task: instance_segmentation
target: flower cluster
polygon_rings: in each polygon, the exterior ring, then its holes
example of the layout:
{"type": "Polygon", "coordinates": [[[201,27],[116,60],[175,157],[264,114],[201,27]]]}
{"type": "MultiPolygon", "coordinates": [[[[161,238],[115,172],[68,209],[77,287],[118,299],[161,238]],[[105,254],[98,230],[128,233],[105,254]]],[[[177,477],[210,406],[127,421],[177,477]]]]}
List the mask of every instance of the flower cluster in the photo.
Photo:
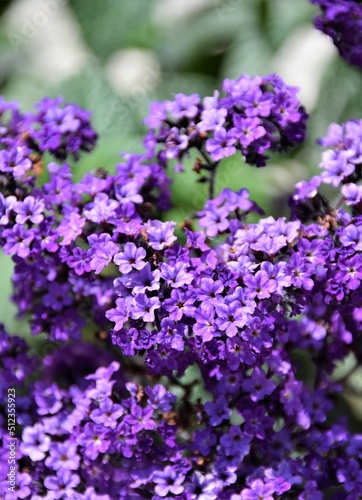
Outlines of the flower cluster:
{"type": "MultiPolygon", "coordinates": [[[[322,154],[321,175],[297,185],[291,200],[291,219],[267,217],[248,223],[249,213],[264,214],[245,189],[235,192],[228,188],[208,200],[203,209],[181,228],[161,214],[170,208],[168,160],[176,160],[178,168],[194,148],[202,155],[197,167],[209,171],[210,194],[213,194],[216,169],[222,159],[240,150],[246,163],[265,165],[266,152],[286,149],[304,140],[306,115],[296,96],[296,91],[275,75],[224,81],[225,98],[176,95],[174,101],[154,104],[146,121],[150,128],[145,138],[145,154],[126,154],[113,175],[98,169],[76,183],[66,157],[91,148],[96,136],[90,126],[88,113],[46,98],[35,115],[22,115],[16,104],[1,102],[1,140],[0,245],[15,263],[13,299],[20,314],[28,316],[32,335],[44,333],[57,351],[37,363],[27,353],[26,343],[0,330],[2,393],[15,384],[21,393],[16,493],[8,498],[114,500],[143,498],[188,500],[313,499],[329,498],[354,500],[362,494],[362,436],[350,433],[347,422],[330,416],[344,386],[331,378],[337,363],[352,353],[358,364],[362,359],[360,336],[362,321],[362,195],[359,183],[362,177],[362,122],[354,121],[332,126],[320,144],[328,150],[322,154]],[[58,161],[47,164],[49,179],[43,184],[37,183],[36,172],[46,150],[58,161]],[[340,190],[337,202],[331,205],[319,187],[327,183],[340,190]],[[98,346],[82,342],[84,326],[98,336],[98,346]],[[301,376],[298,361],[301,357],[310,368],[310,378],[301,376]]],[[[1,494],[7,493],[6,464],[0,458],[1,494]]],[[[1,413],[1,443],[5,447],[5,413],[1,413]]]]}
{"type": "Polygon", "coordinates": [[[39,149],[42,153],[47,151],[60,160],[65,160],[70,154],[78,160],[80,151],[90,152],[93,148],[98,137],[90,125],[90,112],[82,109],[75,105],[69,104],[62,107],[62,97],[56,99],[44,98],[36,107],[38,112],[29,116],[29,132],[30,138],[36,142],[39,149]]]}
{"type": "Polygon", "coordinates": [[[266,165],[267,151],[284,151],[304,141],[307,114],[296,96],[298,89],[287,85],[276,74],[263,77],[251,77],[243,75],[236,80],[225,79],[222,89],[226,96],[221,98],[217,90],[212,97],[206,97],[202,100],[197,94],[190,95],[176,94],[174,100],[152,104],[150,115],[145,119],[145,123],[150,129],[143,143],[151,156],[157,155],[159,164],[166,165],[172,160],[175,165],[175,171],[184,170],[184,160],[190,156],[190,149],[199,155],[193,168],[198,172],[202,170],[212,172],[220,161],[240,151],[246,163],[260,167],[266,165]]]}
{"type": "Polygon", "coordinates": [[[337,48],[341,56],[348,62],[357,66],[362,67],[362,39],[361,35],[362,27],[362,6],[360,0],[311,0],[311,2],[317,5],[321,8],[322,13],[315,18],[315,27],[320,30],[330,37],[337,48]]]}
{"type": "Polygon", "coordinates": [[[146,155],[126,155],[125,162],[118,165],[116,174],[112,176],[101,170],[87,174],[77,185],[73,182],[71,169],[68,163],[59,164],[52,162],[47,165],[50,180],[43,185],[36,188],[36,166],[42,165],[42,154],[45,150],[59,159],[68,155],[77,156],[81,149],[90,149],[96,136],[89,124],[89,113],[69,104],[62,108],[59,100],[45,99],[38,107],[40,111],[34,115],[20,115],[16,103],[2,104],[5,113],[13,113],[9,120],[5,118],[1,131],[3,148],[0,152],[0,180],[3,186],[0,193],[0,243],[5,254],[12,255],[15,262],[14,285],[14,299],[18,305],[20,314],[32,310],[31,324],[32,334],[47,332],[52,340],[79,339],[84,322],[81,313],[91,311],[101,328],[105,320],[104,315],[105,307],[112,298],[112,279],[97,275],[108,265],[118,247],[114,243],[117,239],[116,230],[132,234],[137,231],[142,221],[149,219],[156,210],[167,210],[170,205],[169,179],[161,166],[147,160],[146,155]],[[111,237],[106,227],[109,222],[114,232],[111,237]],[[90,242],[93,248],[84,248],[90,242]],[[70,122],[75,126],[72,132],[70,122]]]}

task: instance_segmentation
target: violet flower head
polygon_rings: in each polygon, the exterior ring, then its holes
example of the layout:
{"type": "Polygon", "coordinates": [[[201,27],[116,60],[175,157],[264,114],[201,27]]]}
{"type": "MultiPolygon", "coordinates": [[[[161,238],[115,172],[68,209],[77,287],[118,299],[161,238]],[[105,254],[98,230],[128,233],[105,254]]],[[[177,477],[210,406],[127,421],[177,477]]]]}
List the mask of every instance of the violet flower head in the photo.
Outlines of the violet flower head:
{"type": "Polygon", "coordinates": [[[322,12],[315,17],[315,27],[330,37],[337,48],[341,56],[349,63],[357,66],[362,67],[362,44],[360,36],[362,25],[362,6],[358,0],[311,0],[311,2],[319,6],[322,12]]]}
{"type": "Polygon", "coordinates": [[[90,112],[82,109],[74,104],[67,104],[62,107],[62,97],[56,99],[46,98],[36,105],[37,111],[34,115],[29,116],[29,120],[32,125],[31,136],[39,145],[39,149],[43,152],[48,151],[60,160],[64,160],[68,155],[72,155],[76,159],[78,159],[80,151],[90,151],[94,148],[97,136],[90,124],[90,112]]]}

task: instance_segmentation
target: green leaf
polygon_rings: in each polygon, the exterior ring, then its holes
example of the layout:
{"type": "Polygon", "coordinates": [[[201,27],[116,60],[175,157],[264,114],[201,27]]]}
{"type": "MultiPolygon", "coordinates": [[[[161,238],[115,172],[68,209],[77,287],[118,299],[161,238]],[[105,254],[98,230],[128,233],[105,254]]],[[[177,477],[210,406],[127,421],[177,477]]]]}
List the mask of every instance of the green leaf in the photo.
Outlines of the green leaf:
{"type": "Polygon", "coordinates": [[[25,321],[16,319],[17,308],[15,306],[11,301],[12,289],[12,281],[11,281],[13,270],[13,263],[10,257],[0,253],[0,266],[1,270],[0,291],[0,313],[1,323],[3,323],[8,333],[13,335],[28,336],[29,328],[25,321]]]}
{"type": "Polygon", "coordinates": [[[6,84],[2,91],[2,94],[6,100],[16,100],[20,102],[20,106],[23,111],[31,111],[35,102],[40,101],[46,94],[47,96],[48,89],[41,80],[33,75],[23,73],[19,71],[12,74],[6,84]]]}
{"type": "Polygon", "coordinates": [[[114,134],[112,135],[105,135],[99,137],[96,148],[94,150],[91,154],[83,153],[78,162],[74,163],[74,175],[75,181],[79,180],[87,172],[100,168],[106,169],[109,173],[114,174],[116,165],[123,161],[120,156],[120,152],[130,152],[139,153],[143,152],[142,137],[138,136],[139,135],[119,136],[114,134]]]}
{"type": "Polygon", "coordinates": [[[255,7],[251,8],[248,2],[249,9],[244,8],[240,13],[240,28],[237,35],[234,39],[231,47],[225,56],[222,67],[222,75],[231,78],[236,78],[245,73],[253,75],[260,74],[266,74],[271,71],[271,62],[273,54],[272,47],[268,39],[260,16],[260,12],[255,7]]]}
{"type": "Polygon", "coordinates": [[[84,36],[89,46],[100,59],[104,61],[114,52],[126,46],[151,47],[156,34],[156,32],[151,23],[150,18],[150,8],[152,4],[151,0],[134,1],[116,0],[89,1],[85,0],[70,0],[69,5],[73,10],[78,20],[84,36]]]}
{"type": "Polygon", "coordinates": [[[96,64],[91,64],[85,68],[82,72],[62,82],[53,88],[50,94],[54,96],[61,94],[67,102],[73,102],[82,107],[92,111],[92,124],[98,133],[108,135],[125,133],[133,131],[137,128],[133,113],[129,111],[126,99],[122,99],[115,95],[115,94],[104,77],[102,67],[96,64]]]}
{"type": "Polygon", "coordinates": [[[199,13],[170,27],[165,33],[163,43],[158,50],[161,61],[166,70],[182,72],[196,72],[216,75],[221,58],[222,58],[235,37],[241,28],[244,8],[240,13],[240,6],[216,4],[208,10],[199,13]]]}
{"type": "Polygon", "coordinates": [[[268,6],[268,14],[266,22],[268,37],[274,48],[276,49],[281,46],[284,41],[300,26],[304,24],[313,27],[313,19],[317,9],[309,2],[305,0],[293,0],[293,2],[287,2],[284,0],[274,0],[272,4],[266,0],[265,1],[268,6]]]}

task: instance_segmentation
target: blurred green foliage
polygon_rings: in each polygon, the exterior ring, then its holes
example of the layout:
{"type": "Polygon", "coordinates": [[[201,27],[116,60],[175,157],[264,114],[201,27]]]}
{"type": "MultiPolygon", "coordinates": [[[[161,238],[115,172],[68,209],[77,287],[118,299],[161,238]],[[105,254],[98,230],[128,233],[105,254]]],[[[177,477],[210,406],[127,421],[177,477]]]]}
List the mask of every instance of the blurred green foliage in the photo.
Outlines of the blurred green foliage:
{"type": "MultiPolygon", "coordinates": [[[[103,166],[111,170],[119,159],[118,151],[136,151],[142,149],[141,141],[144,131],[142,121],[147,112],[150,101],[168,99],[178,92],[208,94],[219,88],[224,77],[235,78],[242,73],[263,74],[275,71],[276,54],[288,47],[290,39],[300,28],[311,28],[315,8],[306,0],[211,0],[178,2],[157,0],[144,0],[137,2],[122,0],[85,1],[81,0],[34,0],[34,10],[23,14],[19,0],[1,2],[0,69],[0,90],[5,97],[19,100],[26,110],[44,95],[55,96],[61,94],[67,100],[92,110],[94,126],[101,135],[95,154],[83,157],[77,169],[77,177],[92,168],[103,166]],[[58,22],[58,16],[71,19],[71,25],[89,56],[87,61],[69,75],[55,81],[47,75],[46,59],[40,73],[36,60],[43,57],[41,42],[48,27],[46,21],[39,27],[36,22],[45,5],[50,2],[54,6],[48,22],[58,22]],[[154,75],[141,76],[134,91],[115,92],[108,79],[106,69],[112,57],[120,51],[137,48],[152,54],[158,65],[154,75]]],[[[253,197],[269,212],[277,214],[280,207],[280,197],[284,198],[294,183],[317,169],[319,152],[314,140],[325,133],[328,123],[362,115],[362,104],[359,96],[362,80],[360,73],[335,57],[327,68],[320,84],[318,103],[311,116],[307,146],[288,155],[273,158],[270,167],[259,171],[242,165],[240,156],[232,160],[224,171],[230,174],[221,176],[220,187],[232,181],[234,187],[248,186],[253,197]]],[[[189,171],[176,179],[173,191],[174,205],[189,213],[202,206],[205,189],[194,182],[195,175],[189,171]],[[194,193],[191,204],[189,195],[190,189],[194,193]]]]}

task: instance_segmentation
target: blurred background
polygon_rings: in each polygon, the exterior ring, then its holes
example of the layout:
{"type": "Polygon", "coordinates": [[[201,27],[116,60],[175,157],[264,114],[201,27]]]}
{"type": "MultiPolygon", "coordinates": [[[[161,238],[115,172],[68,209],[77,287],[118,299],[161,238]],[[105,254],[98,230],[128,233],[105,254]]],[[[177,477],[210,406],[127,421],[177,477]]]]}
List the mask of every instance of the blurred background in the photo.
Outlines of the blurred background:
{"type": "MultiPolygon", "coordinates": [[[[76,170],[78,178],[89,169],[104,167],[112,171],[119,160],[119,151],[142,151],[143,122],[151,101],[170,99],[178,92],[211,95],[225,77],[234,78],[245,72],[251,75],[277,72],[289,84],[301,87],[300,97],[310,115],[307,143],[288,155],[273,156],[267,168],[258,169],[243,165],[240,154],[223,162],[217,176],[217,190],[228,185],[235,189],[245,186],[268,214],[277,215],[296,182],[317,173],[320,151],[315,142],[318,137],[325,135],[330,122],[362,117],[361,74],[338,58],[336,50],[328,38],[314,29],[312,19],[317,10],[306,0],[130,0],[0,0],[0,91],[6,99],[19,100],[23,110],[30,110],[34,103],[46,95],[54,97],[61,94],[69,102],[73,102],[92,111],[94,126],[101,138],[93,154],[83,156],[76,170]]],[[[204,186],[195,183],[195,173],[190,170],[183,174],[178,174],[173,187],[174,208],[169,217],[179,221],[201,208],[205,199],[204,186]]],[[[9,304],[11,262],[1,255],[0,318],[12,333],[21,334],[25,328],[22,323],[13,319],[14,308],[9,304]]]]}
{"type": "MultiPolygon", "coordinates": [[[[287,156],[274,156],[267,169],[259,170],[241,165],[241,156],[226,160],[220,169],[217,181],[219,189],[229,184],[236,188],[247,186],[253,196],[269,212],[279,214],[279,205],[290,192],[295,183],[317,169],[320,151],[315,145],[316,138],[325,135],[329,122],[362,116],[360,93],[362,79],[359,72],[338,58],[336,51],[329,39],[314,29],[312,22],[316,9],[306,0],[130,0],[1,0],[0,4],[1,16],[0,57],[0,92],[8,99],[18,100],[26,111],[45,95],[54,97],[60,94],[68,101],[92,110],[94,126],[101,138],[93,155],[84,155],[76,171],[79,177],[87,170],[100,166],[112,170],[119,159],[119,151],[142,151],[143,119],[147,114],[150,101],[171,99],[176,92],[211,94],[215,88],[219,88],[224,78],[235,78],[244,72],[251,75],[277,72],[289,84],[301,87],[300,98],[311,115],[307,144],[287,156]]],[[[195,174],[189,171],[175,182],[173,197],[175,208],[171,216],[178,220],[204,204],[204,187],[195,185],[195,174]]]]}

